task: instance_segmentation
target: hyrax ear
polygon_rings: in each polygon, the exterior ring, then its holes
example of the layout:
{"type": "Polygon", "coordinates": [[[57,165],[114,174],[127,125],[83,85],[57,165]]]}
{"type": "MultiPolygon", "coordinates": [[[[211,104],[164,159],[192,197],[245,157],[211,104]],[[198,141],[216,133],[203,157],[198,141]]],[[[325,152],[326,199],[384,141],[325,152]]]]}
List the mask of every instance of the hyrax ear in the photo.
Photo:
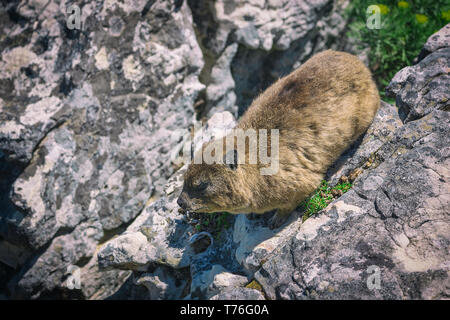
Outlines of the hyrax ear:
{"type": "Polygon", "coordinates": [[[226,166],[232,170],[236,170],[238,166],[238,154],[237,150],[234,149],[234,150],[227,152],[225,156],[224,157],[223,161],[226,166]]]}

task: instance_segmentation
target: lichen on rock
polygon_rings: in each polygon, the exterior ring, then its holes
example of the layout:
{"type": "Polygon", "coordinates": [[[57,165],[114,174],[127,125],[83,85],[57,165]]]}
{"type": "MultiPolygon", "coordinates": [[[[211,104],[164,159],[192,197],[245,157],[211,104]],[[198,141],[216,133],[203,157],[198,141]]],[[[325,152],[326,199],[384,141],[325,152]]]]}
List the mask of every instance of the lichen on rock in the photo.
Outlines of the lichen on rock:
{"type": "Polygon", "coordinates": [[[275,81],[323,49],[347,49],[352,42],[342,36],[348,22],[343,12],[349,1],[193,1],[78,1],[82,9],[81,30],[67,28],[67,1],[13,1],[0,6],[0,183],[0,298],[147,299],[432,299],[449,297],[449,259],[448,188],[449,170],[449,65],[448,25],[428,40],[415,65],[402,69],[393,79],[387,90],[396,100],[397,106],[383,103],[368,131],[328,170],[327,179],[332,185],[342,176],[358,170],[353,188],[303,223],[300,210],[295,211],[288,222],[274,231],[266,227],[270,214],[255,217],[241,215],[230,217],[230,226],[200,248],[195,247],[196,226],[176,205],[186,164],[181,157],[195,125],[204,124],[204,132],[193,136],[196,147],[234,126],[253,98],[275,81]],[[367,286],[370,270],[379,270],[382,288],[372,290],[367,286]]]}

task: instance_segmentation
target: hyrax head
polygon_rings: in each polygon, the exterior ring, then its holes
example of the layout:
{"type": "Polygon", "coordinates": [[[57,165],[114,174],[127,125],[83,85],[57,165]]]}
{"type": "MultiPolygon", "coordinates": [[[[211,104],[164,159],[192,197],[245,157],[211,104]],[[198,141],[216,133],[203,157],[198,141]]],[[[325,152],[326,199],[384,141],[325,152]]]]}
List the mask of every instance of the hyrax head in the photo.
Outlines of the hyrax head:
{"type": "Polygon", "coordinates": [[[240,194],[239,182],[240,170],[242,170],[237,163],[237,151],[233,150],[222,160],[215,163],[208,164],[203,161],[198,164],[194,162],[189,165],[184,177],[184,183],[182,191],[177,201],[178,205],[184,210],[202,213],[225,212],[238,213],[243,204],[240,194]],[[230,164],[225,163],[225,158],[230,157],[230,153],[234,159],[226,162],[234,162],[230,164]]]}

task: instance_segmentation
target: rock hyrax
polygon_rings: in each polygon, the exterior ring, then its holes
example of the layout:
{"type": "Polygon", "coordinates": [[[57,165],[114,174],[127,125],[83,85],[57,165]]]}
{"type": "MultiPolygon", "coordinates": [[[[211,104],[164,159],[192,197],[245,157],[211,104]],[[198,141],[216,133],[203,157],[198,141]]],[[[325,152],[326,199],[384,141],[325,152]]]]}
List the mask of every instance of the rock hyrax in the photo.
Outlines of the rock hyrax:
{"type": "MultiPolygon", "coordinates": [[[[279,129],[279,170],[273,175],[262,175],[260,169],[269,166],[258,161],[255,165],[249,163],[248,147],[245,152],[246,162],[227,164],[223,162],[210,164],[204,163],[199,164],[191,163],[184,176],[184,186],[177,203],[184,209],[197,212],[262,213],[277,209],[270,223],[272,228],[279,226],[296,207],[318,187],[328,168],[370,125],[380,104],[379,94],[370,72],[363,63],[354,56],[347,53],[328,50],[314,56],[290,74],[278,80],[255,99],[240,120],[236,128],[245,130],[252,129],[279,129]]],[[[211,144],[225,145],[225,137],[203,144],[201,152],[211,144]]],[[[237,147],[234,143],[234,158],[240,157],[237,147]]],[[[246,147],[250,146],[246,140],[246,147]]]]}

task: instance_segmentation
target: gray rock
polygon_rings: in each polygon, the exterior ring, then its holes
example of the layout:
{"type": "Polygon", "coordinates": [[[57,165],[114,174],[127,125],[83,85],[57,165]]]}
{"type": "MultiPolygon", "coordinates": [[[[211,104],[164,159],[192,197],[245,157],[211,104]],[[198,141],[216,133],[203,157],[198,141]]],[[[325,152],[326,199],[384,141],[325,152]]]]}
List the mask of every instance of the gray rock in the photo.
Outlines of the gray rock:
{"type": "Polygon", "coordinates": [[[184,278],[176,277],[171,270],[163,266],[158,266],[154,272],[150,273],[145,273],[139,276],[136,281],[135,280],[136,285],[144,286],[148,291],[148,296],[144,298],[152,300],[173,299],[180,299],[184,292],[188,279],[184,278]]]}
{"type": "MultiPolygon", "coordinates": [[[[65,290],[62,280],[68,265],[76,262],[78,254],[73,243],[93,243],[94,247],[102,241],[101,234],[119,232],[143,210],[152,194],[161,194],[165,184],[175,168],[171,164],[171,149],[177,146],[194,119],[194,102],[198,94],[205,87],[197,80],[203,65],[202,53],[197,43],[192,24],[191,12],[186,4],[176,11],[172,2],[155,1],[150,8],[145,9],[146,1],[140,1],[127,4],[116,2],[88,2],[78,3],[82,8],[82,30],[70,30],[66,28],[65,5],[50,1],[36,1],[31,4],[25,1],[19,4],[11,4],[0,13],[5,24],[0,33],[5,40],[0,48],[0,83],[0,146],[2,162],[7,161],[22,169],[11,188],[11,203],[1,214],[1,235],[8,243],[6,247],[17,246],[33,252],[35,256],[26,265],[21,257],[12,262],[11,255],[1,259],[22,269],[9,285],[20,296],[37,298],[65,290]],[[75,231],[89,221],[98,229],[98,237],[81,239],[89,235],[75,231]],[[21,23],[14,23],[6,13],[7,9],[23,18],[21,23]],[[69,242],[58,247],[53,246],[56,240],[69,242]],[[60,256],[71,257],[60,262],[60,256]]],[[[117,271],[104,271],[117,276],[105,276],[104,285],[115,289],[127,277],[119,276],[117,271]]],[[[97,292],[99,276],[84,283],[92,283],[93,287],[81,289],[80,297],[89,298],[86,294],[104,295],[97,292]]],[[[86,250],[81,261],[97,261],[93,256],[95,250],[86,250]]],[[[104,292],[111,294],[111,290],[103,288],[104,292]]]]}
{"type": "MultiPolygon", "coordinates": [[[[306,2],[293,0],[279,1],[230,1],[226,0],[212,1],[193,1],[188,1],[192,10],[201,43],[205,53],[205,67],[202,72],[201,81],[208,86],[211,80],[210,75],[218,59],[223,57],[223,52],[229,49],[230,45],[239,45],[230,65],[230,71],[235,83],[234,93],[236,97],[236,104],[239,108],[238,114],[242,115],[254,98],[269,85],[279,78],[287,74],[306,60],[314,53],[331,48],[344,47],[343,34],[347,21],[342,12],[350,2],[329,0],[306,2]]],[[[222,110],[230,110],[221,105],[231,105],[232,100],[228,99],[217,105],[222,110]]],[[[205,101],[206,114],[211,108],[211,104],[205,101]]]]}
{"type": "Polygon", "coordinates": [[[268,214],[252,218],[242,215],[201,253],[193,250],[191,238],[195,231],[176,203],[186,166],[190,127],[206,117],[205,135],[195,134],[196,148],[236,125],[233,115],[242,114],[254,97],[278,78],[298,67],[314,53],[330,48],[353,48],[343,36],[347,21],[342,12],[349,2],[329,0],[302,2],[292,0],[204,1],[150,1],[119,2],[111,1],[82,2],[81,30],[66,29],[66,3],[39,1],[12,2],[0,7],[2,23],[0,51],[0,173],[4,179],[0,180],[0,298],[155,299],[265,299],[261,291],[243,287],[253,276],[260,282],[268,298],[448,298],[448,191],[448,71],[448,27],[429,39],[416,65],[403,70],[394,78],[388,90],[396,96],[404,126],[393,105],[383,104],[367,134],[328,171],[331,182],[355,169],[362,169],[353,189],[302,225],[299,211],[278,230],[267,229],[268,214]],[[366,282],[374,280],[369,271],[381,274],[380,289],[369,290],[366,282]]]}
{"type": "Polygon", "coordinates": [[[206,117],[210,118],[217,112],[229,111],[233,116],[237,117],[237,112],[238,108],[235,104],[236,98],[234,91],[235,84],[230,69],[230,65],[237,51],[238,45],[235,43],[225,49],[212,68],[210,82],[206,90],[206,101],[209,106],[205,107],[209,110],[206,117]]]}
{"type": "Polygon", "coordinates": [[[76,227],[74,231],[67,235],[60,236],[53,239],[48,249],[34,261],[32,267],[25,271],[19,278],[16,285],[15,281],[11,282],[13,295],[14,298],[36,298],[43,294],[57,290],[69,297],[77,296],[77,289],[81,289],[84,275],[79,270],[78,265],[92,256],[95,251],[98,240],[103,236],[101,225],[99,222],[85,222],[76,227]],[[76,282],[71,285],[70,281],[64,281],[71,277],[76,282]]]}
{"type": "Polygon", "coordinates": [[[113,270],[107,270],[100,269],[96,253],[94,253],[88,263],[80,268],[80,276],[81,274],[80,282],[82,297],[89,297],[90,300],[102,300],[108,298],[117,292],[130,277],[133,273],[131,271],[113,270]]]}
{"type": "MultiPolygon", "coordinates": [[[[286,223],[279,230],[270,230],[267,226],[267,222],[265,218],[249,219],[244,215],[237,216],[234,226],[233,240],[238,244],[235,254],[236,259],[243,267],[246,272],[251,275],[259,269],[264,262],[276,252],[274,250],[281,246],[296,233],[301,226],[301,212],[294,212],[286,223]]],[[[329,170],[327,180],[332,184],[337,183],[340,177],[347,174],[355,169],[359,169],[363,172],[378,164],[376,161],[367,165],[381,146],[392,139],[396,130],[402,125],[395,106],[383,102],[372,124],[363,137],[345,153],[340,158],[329,170]]]]}
{"type": "Polygon", "coordinates": [[[450,76],[448,70],[448,66],[450,62],[450,50],[448,38],[450,40],[450,23],[435,34],[430,37],[424,47],[422,54],[422,58],[418,64],[403,69],[396,74],[386,89],[386,93],[391,97],[395,97],[401,119],[405,122],[415,120],[426,115],[436,109],[450,111],[450,89],[449,91],[450,76]]]}
{"type": "MultiPolygon", "coordinates": [[[[127,229],[124,233],[104,244],[100,249],[98,256],[100,266],[105,269],[114,268],[143,271],[151,264],[157,264],[176,269],[188,267],[195,252],[189,244],[194,231],[192,226],[188,223],[184,214],[179,212],[179,207],[176,202],[177,198],[181,191],[183,183],[182,176],[186,168],[185,164],[169,181],[165,190],[165,196],[154,202],[149,202],[143,211],[127,229]]],[[[218,137],[236,124],[231,113],[225,112],[214,115],[194,137],[193,142],[195,148],[200,148],[204,141],[209,141],[214,136],[218,137]]]]}
{"type": "Polygon", "coordinates": [[[235,287],[242,287],[249,282],[248,281],[247,277],[230,273],[223,266],[219,265],[213,265],[211,269],[195,274],[192,280],[190,293],[192,298],[209,298],[217,294],[223,290],[228,289],[235,287]]]}
{"type": "Polygon", "coordinates": [[[433,52],[441,48],[450,46],[449,45],[450,37],[450,23],[449,23],[440,30],[429,37],[427,41],[424,46],[424,50],[428,51],[429,52],[433,52]]]}
{"type": "Polygon", "coordinates": [[[294,212],[286,222],[280,227],[274,230],[270,229],[268,226],[267,214],[250,220],[247,215],[238,215],[234,225],[233,236],[233,240],[237,245],[235,252],[235,260],[241,265],[248,276],[252,276],[278,247],[282,245],[288,239],[300,229],[301,221],[298,212],[294,212]]]}
{"type": "Polygon", "coordinates": [[[448,184],[449,174],[448,169],[449,117],[447,112],[435,111],[430,117],[409,123],[406,128],[398,133],[396,148],[385,148],[395,152],[387,154],[384,162],[361,178],[354,188],[313,218],[308,219],[301,227],[299,233],[257,272],[255,276],[269,298],[274,299],[429,299],[442,298],[448,295],[449,281],[448,248],[450,227],[447,220],[450,197],[443,191],[448,184]],[[380,287],[372,289],[367,283],[372,281],[371,276],[375,269],[381,277],[380,287]],[[415,141],[408,145],[408,137],[401,134],[407,132],[408,136],[416,134],[415,141]],[[420,127],[430,128],[428,132],[420,127]]]}
{"type": "Polygon", "coordinates": [[[237,287],[235,288],[230,288],[210,298],[210,300],[265,300],[263,294],[259,291],[255,289],[241,287],[237,287]]]}

